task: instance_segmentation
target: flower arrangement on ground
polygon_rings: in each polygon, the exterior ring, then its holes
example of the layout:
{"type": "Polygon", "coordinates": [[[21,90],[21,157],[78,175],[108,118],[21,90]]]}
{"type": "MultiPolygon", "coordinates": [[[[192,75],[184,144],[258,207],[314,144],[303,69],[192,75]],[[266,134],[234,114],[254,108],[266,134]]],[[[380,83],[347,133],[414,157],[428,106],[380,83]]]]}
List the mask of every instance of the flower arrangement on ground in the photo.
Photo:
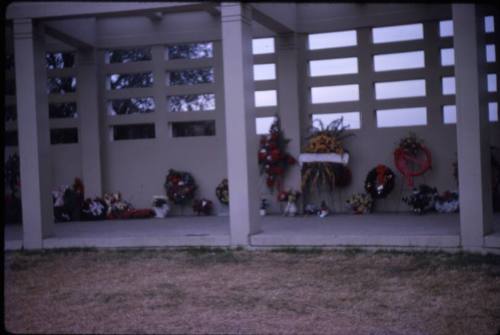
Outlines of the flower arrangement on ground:
{"type": "Polygon", "coordinates": [[[379,164],[369,172],[366,178],[365,183],[365,189],[368,194],[370,194],[373,199],[381,199],[387,197],[393,189],[395,184],[395,175],[391,169],[384,165],[379,164]]]}
{"type": "Polygon", "coordinates": [[[205,199],[195,199],[193,203],[193,211],[198,215],[202,215],[200,214],[206,215],[210,215],[212,211],[213,207],[213,205],[212,201],[205,199]]]}
{"type": "Polygon", "coordinates": [[[443,194],[436,196],[435,201],[435,210],[440,213],[448,213],[457,212],[459,209],[459,197],[457,192],[455,192],[445,191],[443,194]]]}
{"type": "Polygon", "coordinates": [[[103,199],[99,197],[95,197],[94,199],[87,198],[84,202],[82,208],[82,218],[85,220],[91,220],[89,221],[98,220],[103,220],[107,218],[107,214],[108,208],[106,203],[103,199]]]}
{"type": "Polygon", "coordinates": [[[52,197],[54,209],[54,218],[56,222],[69,221],[80,221],[84,202],[84,185],[80,178],[75,178],[74,182],[72,186],[64,185],[53,191],[52,192],[52,197]]]}
{"type": "MultiPolygon", "coordinates": [[[[302,189],[318,190],[323,186],[327,186],[331,191],[335,186],[340,187],[347,186],[351,180],[351,173],[348,167],[338,163],[326,162],[305,162],[302,167],[302,189]]],[[[329,153],[333,153],[341,155],[348,152],[344,149],[342,141],[353,134],[345,134],[347,127],[343,125],[343,117],[331,122],[328,126],[324,126],[321,120],[315,120],[309,131],[308,142],[303,152],[316,154],[329,153]]]]}
{"type": "Polygon", "coordinates": [[[228,179],[226,178],[221,181],[221,182],[216,188],[216,192],[215,192],[218,199],[222,204],[227,205],[229,204],[229,198],[228,179]]]}
{"type": "Polygon", "coordinates": [[[165,218],[170,210],[170,207],[166,196],[160,196],[153,196],[152,208],[155,214],[156,219],[157,218],[165,218]]]}
{"type": "Polygon", "coordinates": [[[289,141],[289,140],[285,138],[280,126],[280,119],[276,117],[276,121],[272,124],[268,135],[261,136],[260,142],[260,146],[258,154],[258,160],[261,174],[265,173],[267,175],[266,182],[267,187],[272,190],[276,187],[280,191],[284,176],[289,166],[296,164],[296,159],[286,152],[286,147],[289,141]]]}
{"type": "Polygon", "coordinates": [[[267,214],[267,208],[269,207],[269,203],[267,199],[263,198],[262,197],[260,205],[259,212],[261,216],[266,216],[267,214]]]}
{"type": "Polygon", "coordinates": [[[122,199],[121,193],[104,193],[103,199],[107,206],[107,219],[123,219],[128,218],[128,212],[134,208],[127,202],[122,199]]]}
{"type": "Polygon", "coordinates": [[[300,196],[300,191],[288,190],[286,191],[281,191],[278,195],[278,200],[281,202],[287,202],[286,206],[283,213],[284,216],[294,216],[296,215],[298,211],[296,202],[300,196]]]}
{"type": "Polygon", "coordinates": [[[317,213],[320,218],[324,218],[330,214],[330,209],[327,205],[325,201],[322,201],[319,209],[318,213],[317,213]]]}
{"type": "Polygon", "coordinates": [[[186,172],[178,171],[171,169],[168,172],[164,186],[165,186],[167,197],[171,202],[177,205],[183,205],[190,200],[193,199],[197,186],[194,179],[191,174],[186,172]]]}
{"type": "Polygon", "coordinates": [[[410,206],[413,212],[419,214],[423,214],[434,209],[435,205],[436,198],[438,194],[437,189],[424,184],[422,184],[417,187],[413,188],[411,195],[407,196],[402,199],[408,206],[410,206]]]}
{"type": "Polygon", "coordinates": [[[413,177],[422,175],[432,168],[432,157],[430,151],[414,133],[410,133],[410,135],[402,139],[394,152],[394,160],[396,167],[405,178],[408,186],[413,187],[413,177]]]}
{"type": "Polygon", "coordinates": [[[356,193],[350,196],[346,201],[346,206],[355,214],[367,214],[372,212],[373,206],[373,199],[370,194],[364,193],[356,193]]]}

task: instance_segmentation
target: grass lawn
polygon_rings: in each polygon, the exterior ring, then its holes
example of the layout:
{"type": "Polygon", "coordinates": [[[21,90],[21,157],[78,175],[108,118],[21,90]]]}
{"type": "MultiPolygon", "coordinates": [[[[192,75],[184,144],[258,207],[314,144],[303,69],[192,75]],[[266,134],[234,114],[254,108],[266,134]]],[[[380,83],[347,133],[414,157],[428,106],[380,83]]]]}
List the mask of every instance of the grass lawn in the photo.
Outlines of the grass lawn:
{"type": "Polygon", "coordinates": [[[238,334],[465,334],[496,335],[500,328],[500,256],[461,254],[377,252],[304,250],[258,251],[191,249],[177,251],[161,249],[109,250],[82,249],[36,252],[9,252],[5,254],[4,289],[6,330],[18,333],[75,333],[238,334]]]}

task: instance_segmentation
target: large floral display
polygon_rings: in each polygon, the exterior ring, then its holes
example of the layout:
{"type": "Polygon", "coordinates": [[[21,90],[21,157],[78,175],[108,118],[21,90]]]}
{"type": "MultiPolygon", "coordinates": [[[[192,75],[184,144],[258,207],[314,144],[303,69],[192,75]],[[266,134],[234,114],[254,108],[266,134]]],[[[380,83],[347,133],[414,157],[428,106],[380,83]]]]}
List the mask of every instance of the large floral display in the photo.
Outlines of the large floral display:
{"type": "Polygon", "coordinates": [[[260,143],[260,148],[258,154],[258,160],[261,174],[266,173],[266,183],[268,188],[272,190],[276,188],[279,192],[282,189],[283,181],[285,174],[290,166],[295,164],[296,162],[295,158],[286,152],[286,147],[289,141],[289,140],[285,138],[280,126],[280,121],[278,117],[270,128],[268,135],[261,136],[260,143]]]}
{"type": "Polygon", "coordinates": [[[343,145],[343,139],[353,135],[345,133],[347,127],[343,125],[343,119],[339,118],[326,126],[325,127],[321,120],[315,120],[309,131],[309,135],[307,138],[307,143],[304,149],[305,154],[301,154],[302,172],[302,189],[309,191],[318,190],[325,186],[331,191],[335,186],[340,187],[347,186],[351,180],[351,174],[349,168],[346,166],[348,158],[348,152],[343,145]]]}

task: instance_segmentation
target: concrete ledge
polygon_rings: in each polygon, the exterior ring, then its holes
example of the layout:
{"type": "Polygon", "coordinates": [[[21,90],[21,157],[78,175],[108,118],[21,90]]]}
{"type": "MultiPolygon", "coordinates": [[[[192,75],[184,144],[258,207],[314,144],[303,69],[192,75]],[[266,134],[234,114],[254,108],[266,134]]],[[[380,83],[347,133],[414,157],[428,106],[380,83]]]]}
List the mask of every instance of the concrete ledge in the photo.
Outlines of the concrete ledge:
{"type": "Polygon", "coordinates": [[[175,247],[202,246],[225,247],[229,246],[229,236],[174,236],[172,237],[128,237],[106,238],[51,238],[43,240],[43,247],[48,248],[88,247],[97,247],[101,248],[114,247],[175,247]]]}
{"type": "Polygon", "coordinates": [[[434,235],[424,236],[383,236],[355,235],[349,236],[327,235],[312,235],[306,236],[302,235],[289,235],[285,236],[275,235],[258,234],[251,237],[251,245],[254,246],[369,246],[392,247],[418,247],[453,248],[458,248],[460,244],[459,236],[455,235],[446,235],[438,236],[434,235]]]}
{"type": "Polygon", "coordinates": [[[5,241],[4,250],[6,251],[21,250],[23,245],[23,244],[22,240],[7,240],[5,241]]]}
{"type": "Polygon", "coordinates": [[[500,250],[500,233],[495,233],[497,234],[488,235],[484,237],[484,247],[489,248],[499,248],[500,250]]]}

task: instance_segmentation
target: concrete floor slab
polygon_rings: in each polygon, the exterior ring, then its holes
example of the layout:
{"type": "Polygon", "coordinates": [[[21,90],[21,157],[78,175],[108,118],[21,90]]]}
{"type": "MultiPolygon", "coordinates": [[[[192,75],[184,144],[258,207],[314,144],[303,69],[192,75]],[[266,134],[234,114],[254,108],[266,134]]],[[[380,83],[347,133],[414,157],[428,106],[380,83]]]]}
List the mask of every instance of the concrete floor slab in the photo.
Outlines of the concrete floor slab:
{"type": "MultiPolygon", "coordinates": [[[[429,214],[420,216],[411,214],[394,214],[346,215],[339,214],[330,216],[323,219],[314,216],[302,217],[267,216],[262,218],[262,232],[251,236],[251,246],[256,247],[327,246],[390,247],[449,248],[460,247],[460,237],[459,216],[455,214],[429,214]]],[[[44,239],[44,248],[85,247],[131,247],[230,246],[229,218],[225,216],[210,216],[206,217],[170,217],[163,219],[146,219],[56,223],[54,236],[44,239]]],[[[22,248],[22,225],[5,225],[5,250],[18,250],[22,248]]],[[[500,215],[495,215],[494,233],[485,237],[485,248],[500,248],[500,215]]]]}

